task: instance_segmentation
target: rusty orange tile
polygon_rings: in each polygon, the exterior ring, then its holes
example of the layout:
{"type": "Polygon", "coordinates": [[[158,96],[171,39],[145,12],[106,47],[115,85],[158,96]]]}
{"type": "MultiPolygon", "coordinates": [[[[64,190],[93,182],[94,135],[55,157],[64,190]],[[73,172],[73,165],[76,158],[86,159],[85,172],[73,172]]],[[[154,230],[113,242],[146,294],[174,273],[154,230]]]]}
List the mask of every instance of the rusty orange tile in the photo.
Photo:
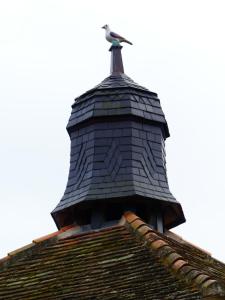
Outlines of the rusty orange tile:
{"type": "Polygon", "coordinates": [[[149,231],[149,232],[145,234],[145,239],[151,242],[155,240],[158,240],[159,238],[159,236],[153,231],[149,231]]]}
{"type": "Polygon", "coordinates": [[[177,260],[172,264],[171,268],[176,272],[177,272],[184,266],[188,264],[188,262],[182,259],[179,259],[177,260]]]}
{"type": "Polygon", "coordinates": [[[130,226],[135,230],[137,230],[139,227],[144,225],[145,227],[146,225],[141,219],[137,219],[131,223],[130,226]]]}
{"type": "Polygon", "coordinates": [[[69,226],[65,226],[60,229],[59,232],[63,232],[68,230],[69,229],[77,227],[76,225],[67,225],[69,226]]]}
{"type": "Polygon", "coordinates": [[[168,245],[169,244],[164,241],[160,239],[158,240],[156,240],[151,243],[150,247],[154,249],[158,249],[157,250],[160,248],[168,245]]]}
{"type": "Polygon", "coordinates": [[[182,259],[182,256],[178,254],[174,251],[174,252],[171,253],[165,257],[165,262],[169,265],[173,265],[178,259],[182,259]]]}
{"type": "Polygon", "coordinates": [[[141,226],[137,229],[139,234],[142,236],[143,236],[150,232],[154,232],[153,231],[149,226],[145,225],[144,225],[142,226],[141,226]]]}
{"type": "Polygon", "coordinates": [[[58,235],[60,232],[61,231],[58,231],[51,233],[47,235],[34,239],[32,242],[37,244],[38,243],[39,243],[54,237],[58,235]]]}
{"type": "Polygon", "coordinates": [[[126,212],[123,214],[123,215],[129,224],[130,223],[131,223],[138,219],[140,219],[140,218],[136,216],[133,212],[128,212],[130,211],[126,212]]]}

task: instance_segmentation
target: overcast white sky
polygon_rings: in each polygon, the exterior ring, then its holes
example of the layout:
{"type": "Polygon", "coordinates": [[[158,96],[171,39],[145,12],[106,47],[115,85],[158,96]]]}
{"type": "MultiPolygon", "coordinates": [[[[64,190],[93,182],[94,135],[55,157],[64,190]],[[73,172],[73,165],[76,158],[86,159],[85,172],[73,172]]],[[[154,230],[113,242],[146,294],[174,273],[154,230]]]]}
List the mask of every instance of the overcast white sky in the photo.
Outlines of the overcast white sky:
{"type": "Polygon", "coordinates": [[[105,41],[102,27],[106,22],[116,31],[132,41],[134,46],[124,45],[123,56],[126,74],[137,82],[158,94],[169,125],[171,136],[166,143],[168,176],[171,190],[183,207],[187,222],[174,230],[182,237],[210,252],[218,259],[225,261],[224,241],[225,215],[225,142],[224,138],[225,122],[225,41],[225,2],[221,0],[203,1],[160,0],[150,1],[122,1],[26,0],[0,0],[0,99],[1,103],[0,116],[1,140],[0,155],[0,257],[4,256],[10,251],[29,243],[35,238],[57,230],[50,214],[59,201],[65,189],[69,167],[70,141],[65,128],[70,114],[73,99],[102,81],[109,73],[110,54],[108,50],[110,45],[105,41]]]}

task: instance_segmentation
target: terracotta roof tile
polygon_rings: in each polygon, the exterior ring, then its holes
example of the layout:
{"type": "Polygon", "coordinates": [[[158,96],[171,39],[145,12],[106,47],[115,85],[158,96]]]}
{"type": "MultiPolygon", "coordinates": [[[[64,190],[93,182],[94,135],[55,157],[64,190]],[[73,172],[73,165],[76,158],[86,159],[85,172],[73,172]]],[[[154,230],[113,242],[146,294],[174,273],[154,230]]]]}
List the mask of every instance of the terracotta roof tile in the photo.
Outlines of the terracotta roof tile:
{"type": "MultiPolygon", "coordinates": [[[[198,266],[195,261],[192,266],[192,259],[190,263],[185,259],[185,252],[180,255],[176,248],[171,247],[176,243],[179,245],[178,241],[172,241],[171,239],[170,243],[168,237],[165,241],[165,236],[159,233],[155,234],[153,230],[148,231],[146,227],[148,227],[144,222],[140,220],[135,220],[136,217],[133,213],[128,213],[129,219],[127,223],[129,227],[133,229],[135,233],[142,237],[142,239],[148,246],[151,250],[154,250],[157,255],[165,266],[178,277],[182,276],[184,280],[185,280],[192,284],[200,289],[204,296],[216,295],[225,297],[225,267],[223,264],[223,278],[217,275],[219,280],[215,280],[214,274],[210,274],[209,269],[203,271],[202,269],[205,265],[205,261],[201,261],[198,266]],[[171,241],[172,243],[170,246],[171,241]]],[[[194,260],[194,256],[196,249],[192,244],[188,245],[189,249],[192,248],[192,252],[188,255],[192,255],[194,260]]],[[[208,257],[208,253],[201,253],[203,257],[208,257]]],[[[211,268],[214,269],[214,264],[211,264],[211,268]]],[[[197,248],[197,252],[201,251],[197,248]]]]}
{"type": "Polygon", "coordinates": [[[72,229],[77,228],[77,227],[73,225],[68,225],[70,226],[66,226],[57,231],[52,233],[39,238],[33,240],[34,244],[35,243],[43,242],[44,241],[52,238],[59,235],[64,232],[69,231],[67,230],[72,229]]]}
{"type": "Polygon", "coordinates": [[[22,247],[8,253],[8,256],[11,257],[19,253],[24,251],[25,250],[29,249],[35,245],[35,243],[32,243],[28,244],[22,247]]]}
{"type": "Polygon", "coordinates": [[[22,250],[18,253],[3,259],[0,263],[0,299],[64,299],[99,300],[142,299],[161,300],[178,299],[182,300],[201,299],[209,296],[224,297],[225,266],[192,245],[180,242],[153,230],[135,215],[131,213],[126,213],[120,223],[116,226],[84,233],[79,232],[79,228],[73,226],[36,240],[37,242],[28,249],[22,250]]]}

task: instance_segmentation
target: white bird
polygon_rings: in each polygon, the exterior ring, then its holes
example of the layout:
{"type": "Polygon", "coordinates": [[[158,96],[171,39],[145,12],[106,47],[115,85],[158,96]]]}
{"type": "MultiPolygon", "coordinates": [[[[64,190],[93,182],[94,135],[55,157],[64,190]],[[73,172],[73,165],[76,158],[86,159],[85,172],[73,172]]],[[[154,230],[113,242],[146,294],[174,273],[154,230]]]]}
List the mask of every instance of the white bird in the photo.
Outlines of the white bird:
{"type": "Polygon", "coordinates": [[[111,31],[109,27],[109,25],[105,25],[101,28],[105,29],[105,36],[106,40],[113,44],[113,45],[117,45],[122,42],[125,42],[131,45],[133,45],[132,43],[123,37],[119,35],[118,34],[111,31]]]}

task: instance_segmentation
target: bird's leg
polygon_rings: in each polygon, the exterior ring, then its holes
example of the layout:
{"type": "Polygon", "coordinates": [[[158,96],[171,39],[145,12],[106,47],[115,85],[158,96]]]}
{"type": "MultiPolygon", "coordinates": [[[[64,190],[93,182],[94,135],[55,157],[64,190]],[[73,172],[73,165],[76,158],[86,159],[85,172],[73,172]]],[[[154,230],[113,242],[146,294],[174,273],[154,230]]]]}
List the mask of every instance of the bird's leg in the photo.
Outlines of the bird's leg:
{"type": "Polygon", "coordinates": [[[121,43],[117,40],[113,40],[112,43],[113,46],[119,46],[120,44],[121,43]]]}

